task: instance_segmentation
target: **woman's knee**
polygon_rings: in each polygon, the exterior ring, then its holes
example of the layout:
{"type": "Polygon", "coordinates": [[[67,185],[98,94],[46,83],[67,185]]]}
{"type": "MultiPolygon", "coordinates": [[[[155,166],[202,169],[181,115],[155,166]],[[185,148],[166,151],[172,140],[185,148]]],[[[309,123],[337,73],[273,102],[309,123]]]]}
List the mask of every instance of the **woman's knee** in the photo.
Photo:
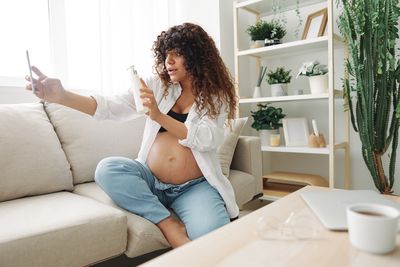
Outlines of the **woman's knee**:
{"type": "Polygon", "coordinates": [[[191,187],[189,191],[179,197],[171,206],[185,224],[188,235],[191,240],[195,239],[229,223],[230,221],[229,215],[226,209],[224,201],[216,189],[211,186],[205,181],[191,187]]]}
{"type": "Polygon", "coordinates": [[[223,213],[222,213],[217,216],[213,215],[213,216],[200,216],[196,219],[191,220],[186,223],[185,224],[188,235],[191,240],[193,240],[217,229],[229,223],[231,221],[230,220],[228,215],[227,212],[223,213]]]}
{"type": "Polygon", "coordinates": [[[101,160],[96,167],[94,179],[96,183],[103,187],[108,185],[113,176],[114,173],[115,175],[116,168],[120,167],[122,163],[123,164],[127,162],[124,161],[129,161],[131,160],[126,158],[120,157],[108,157],[101,160]]]}

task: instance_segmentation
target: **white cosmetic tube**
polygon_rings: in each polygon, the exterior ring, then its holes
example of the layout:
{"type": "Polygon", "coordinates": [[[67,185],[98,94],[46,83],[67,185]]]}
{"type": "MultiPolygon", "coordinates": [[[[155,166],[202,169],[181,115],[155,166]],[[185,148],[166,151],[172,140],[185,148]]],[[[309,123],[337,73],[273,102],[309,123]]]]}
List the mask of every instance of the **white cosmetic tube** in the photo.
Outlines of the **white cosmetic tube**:
{"type": "Polygon", "coordinates": [[[135,103],[136,111],[139,113],[146,113],[148,112],[148,108],[143,106],[143,103],[141,98],[140,97],[140,79],[133,65],[129,67],[131,76],[131,88],[133,91],[135,103]]]}

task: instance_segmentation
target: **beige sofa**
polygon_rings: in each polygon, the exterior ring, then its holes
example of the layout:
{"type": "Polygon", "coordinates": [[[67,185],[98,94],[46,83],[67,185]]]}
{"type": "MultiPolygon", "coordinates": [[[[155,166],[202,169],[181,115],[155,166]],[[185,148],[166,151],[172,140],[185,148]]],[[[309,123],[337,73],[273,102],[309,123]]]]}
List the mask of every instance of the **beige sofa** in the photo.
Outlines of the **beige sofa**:
{"type": "MultiPolygon", "coordinates": [[[[134,159],[139,149],[144,122],[144,117],[127,122],[97,121],[82,113],[54,104],[31,103],[24,104],[0,105],[0,267],[14,266],[81,266],[90,265],[125,253],[129,257],[136,257],[154,251],[168,247],[168,244],[157,227],[145,219],[118,208],[112,201],[93,181],[93,176],[96,165],[103,158],[109,156],[124,156],[134,159]]],[[[240,137],[232,163],[229,178],[234,187],[239,207],[262,192],[260,143],[257,137],[240,137]]]]}

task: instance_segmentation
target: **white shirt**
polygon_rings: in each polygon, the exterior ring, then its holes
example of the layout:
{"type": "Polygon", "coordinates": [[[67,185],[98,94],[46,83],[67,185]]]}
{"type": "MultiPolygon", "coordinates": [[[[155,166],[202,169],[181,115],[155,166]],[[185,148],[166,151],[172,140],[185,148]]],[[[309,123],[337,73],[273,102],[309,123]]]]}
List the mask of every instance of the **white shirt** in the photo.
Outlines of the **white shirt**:
{"type": "MultiPolygon", "coordinates": [[[[195,102],[190,110],[187,118],[184,124],[188,130],[186,139],[177,141],[182,145],[190,148],[199,167],[203,175],[212,186],[216,188],[226,204],[227,210],[231,218],[237,217],[239,213],[239,209],[235,201],[235,197],[233,187],[227,178],[223,174],[217,156],[217,149],[222,144],[224,137],[224,124],[227,117],[226,107],[222,107],[219,115],[214,120],[205,114],[207,112],[197,113],[195,102]]],[[[142,115],[136,112],[133,93],[129,89],[126,93],[109,97],[98,95],[93,96],[97,102],[97,108],[93,117],[96,119],[129,120],[142,115]]],[[[181,94],[182,89],[179,83],[174,84],[170,86],[167,96],[163,97],[163,86],[161,81],[157,76],[146,80],[148,87],[153,90],[160,111],[165,114],[172,108],[181,94]]],[[[146,164],[148,154],[151,147],[161,126],[161,125],[147,117],[141,146],[137,160],[143,164],[146,164]]]]}

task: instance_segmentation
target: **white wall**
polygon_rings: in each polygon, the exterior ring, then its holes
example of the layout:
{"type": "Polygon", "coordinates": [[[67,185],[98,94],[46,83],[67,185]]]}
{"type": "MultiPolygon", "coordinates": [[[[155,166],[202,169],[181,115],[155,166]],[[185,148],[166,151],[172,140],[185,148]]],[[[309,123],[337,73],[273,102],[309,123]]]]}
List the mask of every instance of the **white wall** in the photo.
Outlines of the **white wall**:
{"type": "Polygon", "coordinates": [[[232,74],[234,73],[233,43],[233,0],[204,0],[200,1],[176,0],[170,0],[170,26],[187,22],[196,23],[202,27],[214,40],[218,49],[220,50],[221,56],[225,62],[225,63],[232,74]]]}
{"type": "Polygon", "coordinates": [[[219,1],[213,0],[192,1],[184,0],[170,0],[170,15],[169,13],[170,26],[180,24],[187,22],[198,24],[206,31],[212,36],[218,48],[220,43],[220,30],[218,25],[220,20],[219,13],[219,1]]]}
{"type": "Polygon", "coordinates": [[[220,50],[221,56],[230,71],[233,76],[234,74],[234,48],[233,25],[233,0],[220,0],[219,12],[220,20],[220,41],[221,39],[220,50]]]}

